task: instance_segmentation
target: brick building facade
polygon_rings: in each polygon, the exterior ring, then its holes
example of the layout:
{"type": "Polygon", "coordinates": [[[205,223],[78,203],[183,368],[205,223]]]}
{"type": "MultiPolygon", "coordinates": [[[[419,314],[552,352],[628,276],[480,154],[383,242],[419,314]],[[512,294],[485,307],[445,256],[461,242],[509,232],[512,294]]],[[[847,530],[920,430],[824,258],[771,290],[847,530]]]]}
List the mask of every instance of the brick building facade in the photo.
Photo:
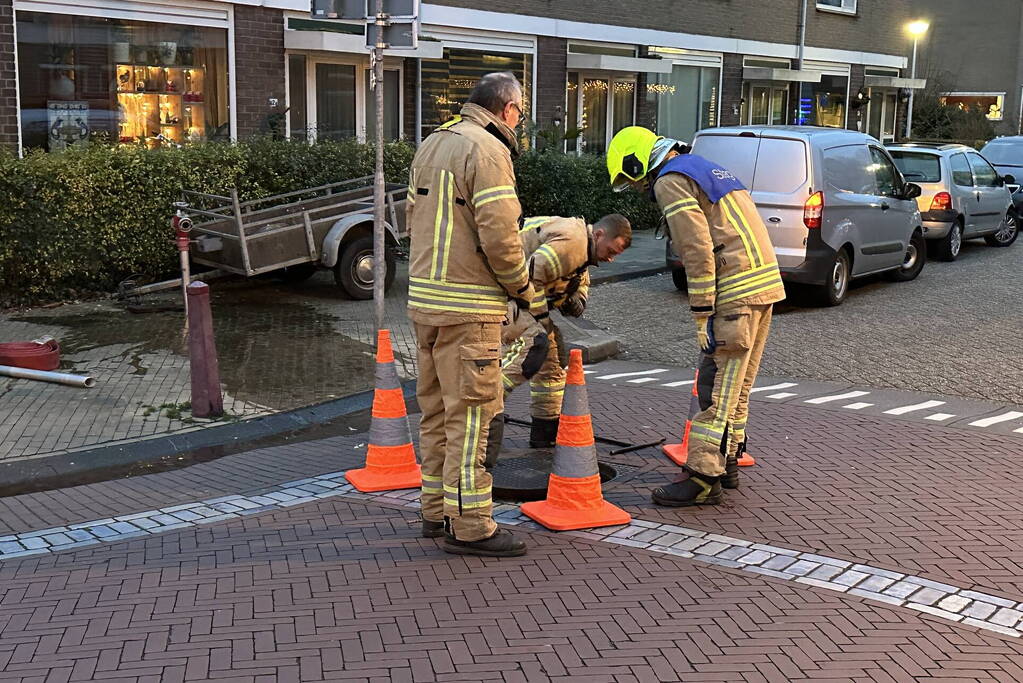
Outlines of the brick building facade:
{"type": "MultiPolygon", "coordinates": [[[[869,130],[884,102],[893,101],[885,116],[904,106],[909,47],[901,26],[913,15],[912,0],[857,0],[852,12],[834,11],[835,0],[806,0],[805,48],[799,47],[802,0],[767,0],[738,7],[736,0],[657,0],[611,3],[553,3],[548,0],[439,0],[421,5],[421,44],[416,52],[391,51],[386,67],[397,77],[390,92],[388,133],[415,141],[456,110],[477,75],[496,69],[512,70],[526,83],[531,111],[540,129],[559,122],[563,130],[582,126],[583,136],[566,144],[567,149],[599,151],[617,128],[639,122],[676,137],[688,137],[701,127],[747,123],[814,123],[869,130]],[[877,104],[857,106],[872,87],[877,104]]],[[[180,45],[178,61],[188,42],[170,29],[193,22],[216,27],[209,50],[233,49],[233,72],[228,58],[210,58],[206,87],[218,90],[190,107],[194,112],[205,106],[206,126],[193,126],[196,139],[219,132],[237,139],[274,131],[306,138],[323,134],[364,136],[369,128],[367,60],[358,23],[311,22],[304,0],[253,0],[238,4],[200,0],[178,9],[169,0],[157,0],[151,5],[168,7],[155,45],[180,45]]],[[[55,3],[31,0],[0,0],[0,145],[18,145],[14,39],[15,15],[51,11],[55,3]]],[[[128,103],[150,97],[149,85],[125,94],[119,82],[111,105],[94,96],[87,106],[91,129],[114,128],[128,103]]],[[[66,82],[54,84],[32,105],[44,120],[51,101],[84,102],[81,85],[94,74],[74,72],[74,95],[66,82]]],[[[133,16],[133,0],[109,0],[111,54],[116,53],[120,18],[133,16]]],[[[161,109],[177,93],[160,90],[161,115],[178,127],[176,112],[161,109]]],[[[166,133],[162,125],[137,134],[143,139],[166,133]]],[[[59,35],[63,19],[54,20],[51,31],[59,35]]],[[[54,0],[72,14],[71,0],[54,0]]],[[[144,29],[132,26],[136,42],[144,29]]]]}

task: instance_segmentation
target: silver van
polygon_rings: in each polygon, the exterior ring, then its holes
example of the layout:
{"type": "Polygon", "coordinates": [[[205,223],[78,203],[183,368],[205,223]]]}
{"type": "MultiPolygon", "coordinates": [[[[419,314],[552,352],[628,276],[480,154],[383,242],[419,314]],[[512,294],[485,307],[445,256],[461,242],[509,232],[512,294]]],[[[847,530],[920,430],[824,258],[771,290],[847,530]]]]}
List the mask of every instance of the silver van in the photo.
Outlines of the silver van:
{"type": "Polygon", "coordinates": [[[884,147],[874,138],[854,131],[800,126],[747,126],[709,129],[697,133],[691,151],[729,169],[749,188],[774,245],[784,281],[812,285],[822,305],[838,305],[845,299],[850,279],[886,271],[894,281],[910,281],[918,275],[927,259],[919,209],[915,200],[921,188],[905,181],[884,147]]]}
{"type": "Polygon", "coordinates": [[[922,193],[917,202],[922,215],[924,234],[933,253],[943,260],[952,262],[959,256],[963,240],[984,237],[989,245],[999,247],[1009,246],[1015,241],[1018,233],[1017,219],[1011,195],[1004,179],[988,161],[972,148],[961,144],[915,143],[897,143],[886,147],[905,179],[921,186],[922,193]]]}

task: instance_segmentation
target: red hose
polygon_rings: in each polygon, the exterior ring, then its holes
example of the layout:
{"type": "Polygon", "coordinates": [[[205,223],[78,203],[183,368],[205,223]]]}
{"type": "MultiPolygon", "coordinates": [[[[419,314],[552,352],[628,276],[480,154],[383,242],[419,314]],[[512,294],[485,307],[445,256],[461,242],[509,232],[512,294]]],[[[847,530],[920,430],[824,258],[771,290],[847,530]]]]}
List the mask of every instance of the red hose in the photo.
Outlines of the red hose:
{"type": "Polygon", "coordinates": [[[43,344],[32,342],[18,342],[0,343],[0,365],[5,365],[38,370],[51,371],[57,369],[59,365],[59,343],[54,340],[50,340],[43,344]]]}

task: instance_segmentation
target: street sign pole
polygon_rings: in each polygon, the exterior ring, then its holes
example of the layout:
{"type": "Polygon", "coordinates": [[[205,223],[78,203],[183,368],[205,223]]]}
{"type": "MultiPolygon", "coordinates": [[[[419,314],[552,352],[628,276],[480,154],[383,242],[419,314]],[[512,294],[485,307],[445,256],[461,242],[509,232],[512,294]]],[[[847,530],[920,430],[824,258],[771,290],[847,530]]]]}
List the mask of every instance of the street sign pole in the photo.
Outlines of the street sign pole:
{"type": "Polygon", "coordinates": [[[386,273],[384,213],[384,197],[385,191],[384,168],[384,68],[385,28],[388,22],[383,10],[383,0],[375,0],[376,41],[373,50],[373,86],[375,97],[375,132],[376,156],[374,186],[374,238],[373,242],[374,264],[374,281],[373,294],[375,309],[376,330],[384,329],[384,288],[386,273]]]}

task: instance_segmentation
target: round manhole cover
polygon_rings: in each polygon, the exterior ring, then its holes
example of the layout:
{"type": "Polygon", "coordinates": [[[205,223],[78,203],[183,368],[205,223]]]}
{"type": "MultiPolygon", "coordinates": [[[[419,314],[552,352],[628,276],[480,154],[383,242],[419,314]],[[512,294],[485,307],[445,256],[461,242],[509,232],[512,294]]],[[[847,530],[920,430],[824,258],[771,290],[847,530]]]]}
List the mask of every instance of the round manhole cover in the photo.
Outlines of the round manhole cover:
{"type": "MultiPolygon", "coordinates": [[[[506,449],[491,471],[493,479],[493,498],[517,501],[543,500],[546,496],[549,476],[552,470],[554,453],[553,449],[536,449],[532,450],[506,449]]],[[[617,474],[615,468],[605,463],[598,462],[598,468],[602,482],[611,481],[617,474]]]]}

